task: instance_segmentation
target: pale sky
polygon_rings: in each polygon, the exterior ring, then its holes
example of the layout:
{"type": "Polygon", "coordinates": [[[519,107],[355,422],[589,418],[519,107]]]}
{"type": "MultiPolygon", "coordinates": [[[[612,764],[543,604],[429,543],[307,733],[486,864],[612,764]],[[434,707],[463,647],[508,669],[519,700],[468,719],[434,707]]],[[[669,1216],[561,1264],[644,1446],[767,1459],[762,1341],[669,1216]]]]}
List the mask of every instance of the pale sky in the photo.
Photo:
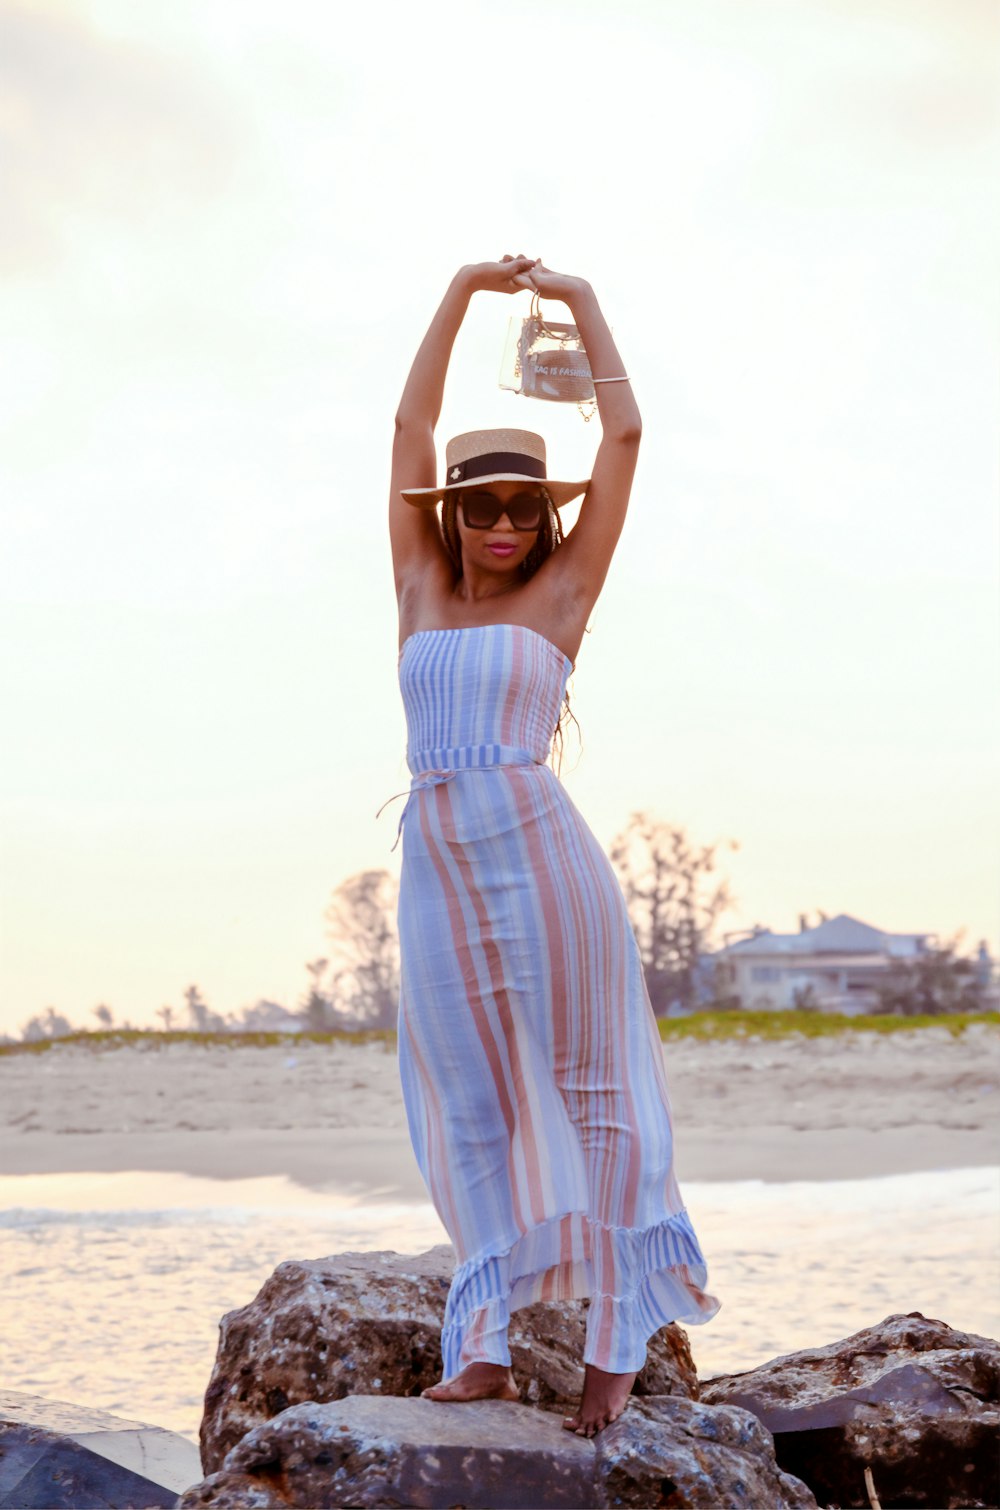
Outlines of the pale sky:
{"type": "MultiPolygon", "coordinates": [[[[644,418],[642,453],[626,526],[568,689],[585,743],[568,733],[564,784],[605,848],[639,809],[711,845],[738,901],[720,925],[795,931],[800,912],[849,913],[885,930],[998,941],[998,230],[1000,14],[992,0],[678,0],[340,6],[271,0],[3,0],[0,4],[0,265],[3,704],[1,1030],[12,1032],[50,1005],[83,1027],[99,1002],[142,1024],[196,981],[214,1011],[235,1012],[264,996],[294,1008],[308,984],[305,962],[329,952],[323,914],[336,884],[361,869],[400,867],[391,849],[402,798],[375,820],[379,804],[408,785],[386,505],[393,415],[413,353],[453,272],[463,263],[522,251],[591,281],[614,331],[644,418]]],[[[577,411],[500,392],[497,381],[508,318],[527,314],[528,297],[477,296],[457,345],[437,439],[478,426],[517,425],[546,435],[551,476],[586,476],[600,435],[577,411]]]]}

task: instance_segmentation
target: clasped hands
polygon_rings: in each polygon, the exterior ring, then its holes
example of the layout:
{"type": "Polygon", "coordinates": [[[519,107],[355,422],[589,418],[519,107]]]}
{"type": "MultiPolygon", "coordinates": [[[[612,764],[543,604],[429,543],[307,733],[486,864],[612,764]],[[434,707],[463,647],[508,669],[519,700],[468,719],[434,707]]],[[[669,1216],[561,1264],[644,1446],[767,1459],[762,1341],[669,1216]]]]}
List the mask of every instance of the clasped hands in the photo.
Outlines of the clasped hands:
{"type": "Polygon", "coordinates": [[[584,280],[557,273],[545,267],[540,259],[506,254],[498,261],[470,265],[462,270],[469,276],[473,290],[515,293],[523,289],[529,289],[543,297],[567,301],[586,286],[584,280]]]}

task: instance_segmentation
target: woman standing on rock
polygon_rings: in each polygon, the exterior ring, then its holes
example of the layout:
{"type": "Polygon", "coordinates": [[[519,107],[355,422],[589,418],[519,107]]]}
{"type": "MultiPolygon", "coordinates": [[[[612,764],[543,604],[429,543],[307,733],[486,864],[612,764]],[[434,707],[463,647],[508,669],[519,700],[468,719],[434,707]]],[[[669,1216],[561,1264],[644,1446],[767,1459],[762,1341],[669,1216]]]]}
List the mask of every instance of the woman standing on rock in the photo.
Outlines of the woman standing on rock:
{"type": "Polygon", "coordinates": [[[659,1038],[623,893],[610,861],[547,761],[578,648],[623,527],[640,439],[640,411],[591,285],[548,270],[536,258],[509,257],[462,268],[454,277],[415,358],[396,416],[389,521],[399,619],[398,677],[407,720],[408,795],[398,913],[402,968],[398,1039],[402,1089],[416,1160],[457,1255],[442,1331],[443,1381],[423,1393],[436,1400],[518,1399],[507,1336],[511,1311],[535,1302],[588,1296],[583,1397],[565,1427],[589,1437],[622,1414],[652,1334],[671,1321],[702,1324],[716,1313],[703,1257],[674,1176],[671,1112],[659,1038]],[[581,333],[594,377],[603,436],[589,481],[550,480],[542,437],[521,430],[475,431],[448,442],[444,485],[438,486],[434,438],[452,346],[473,293],[525,290],[566,302],[581,333]],[[585,493],[576,525],[564,536],[558,510],[585,493]]]}

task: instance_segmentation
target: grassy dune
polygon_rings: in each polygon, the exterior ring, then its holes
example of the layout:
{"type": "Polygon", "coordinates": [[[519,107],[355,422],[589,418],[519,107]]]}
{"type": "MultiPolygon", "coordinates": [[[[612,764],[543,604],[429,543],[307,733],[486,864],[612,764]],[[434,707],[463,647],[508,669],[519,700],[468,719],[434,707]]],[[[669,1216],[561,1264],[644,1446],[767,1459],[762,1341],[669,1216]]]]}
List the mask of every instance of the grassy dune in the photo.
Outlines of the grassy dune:
{"type": "Polygon", "coordinates": [[[856,1032],[891,1033],[932,1027],[945,1028],[954,1036],[958,1036],[971,1024],[987,1024],[1000,1028],[1000,1011],[910,1016],[887,1014],[849,1016],[841,1014],[796,1010],[734,1010],[719,1012],[699,1012],[685,1018],[659,1020],[661,1039],[685,1038],[708,1039],[743,1038],[779,1039],[799,1034],[810,1038],[856,1032]]]}
{"type": "MultiPolygon", "coordinates": [[[[955,1037],[971,1024],[986,1024],[1000,1028],[1000,1012],[907,1016],[888,1014],[852,1016],[797,1010],[755,1011],[703,1011],[687,1017],[659,1020],[661,1039],[691,1038],[705,1040],[738,1038],[779,1039],[797,1035],[814,1037],[863,1032],[886,1033],[944,1027],[955,1037]]],[[[381,1043],[387,1052],[396,1052],[396,1033],[392,1030],[309,1032],[293,1035],[275,1032],[200,1032],[192,1030],[162,1031],[149,1029],[109,1030],[81,1031],[62,1037],[0,1045],[0,1055],[42,1054],[61,1044],[81,1044],[97,1049],[141,1045],[151,1051],[172,1043],[219,1045],[233,1049],[248,1047],[294,1046],[297,1042],[361,1044],[381,1043]]]]}
{"type": "Polygon", "coordinates": [[[253,1031],[241,1032],[201,1032],[194,1030],[165,1031],[149,1029],[107,1029],[98,1031],[81,1031],[59,1037],[14,1044],[0,1045],[0,1056],[25,1053],[43,1053],[59,1045],[80,1044],[95,1048],[111,1048],[140,1045],[152,1050],[174,1043],[188,1043],[207,1046],[218,1045],[229,1048],[282,1046],[291,1048],[300,1042],[363,1044],[380,1041],[388,1051],[395,1052],[396,1035],[394,1030],[381,1030],[286,1033],[253,1031]]]}

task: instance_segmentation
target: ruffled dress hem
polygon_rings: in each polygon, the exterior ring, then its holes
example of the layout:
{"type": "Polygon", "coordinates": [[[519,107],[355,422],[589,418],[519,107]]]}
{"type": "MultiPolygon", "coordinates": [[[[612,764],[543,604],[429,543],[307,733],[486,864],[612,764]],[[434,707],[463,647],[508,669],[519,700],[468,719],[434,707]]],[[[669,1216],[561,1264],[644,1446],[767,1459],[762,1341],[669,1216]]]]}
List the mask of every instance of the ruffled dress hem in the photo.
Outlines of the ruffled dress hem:
{"type": "Polygon", "coordinates": [[[721,1302],[704,1291],[707,1268],[687,1210],[683,1208],[647,1228],[612,1227],[597,1221],[587,1211],[574,1210],[553,1217],[519,1235],[503,1249],[474,1256],[456,1268],[451,1283],[442,1332],[443,1379],[446,1383],[474,1360],[510,1365],[508,1330],[511,1313],[534,1302],[590,1298],[583,1362],[613,1373],[637,1371],[645,1364],[647,1339],[668,1323],[704,1324],[718,1312],[721,1302]],[[622,1293],[611,1293],[598,1287],[594,1254],[598,1250],[605,1256],[601,1268],[620,1276],[622,1293]]]}

